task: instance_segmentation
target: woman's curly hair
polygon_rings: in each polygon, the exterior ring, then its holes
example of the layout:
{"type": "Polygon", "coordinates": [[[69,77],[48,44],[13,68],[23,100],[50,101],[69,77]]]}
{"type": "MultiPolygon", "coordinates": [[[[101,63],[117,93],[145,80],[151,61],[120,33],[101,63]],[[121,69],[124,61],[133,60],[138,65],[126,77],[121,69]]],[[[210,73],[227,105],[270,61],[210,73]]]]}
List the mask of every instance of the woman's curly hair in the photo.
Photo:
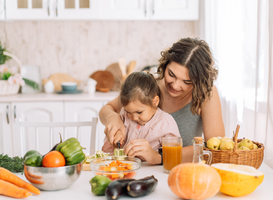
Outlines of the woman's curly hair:
{"type": "Polygon", "coordinates": [[[189,74],[190,79],[193,85],[192,100],[191,112],[194,114],[199,114],[200,109],[204,106],[205,102],[212,97],[213,85],[214,80],[216,80],[219,71],[215,68],[212,54],[208,45],[205,41],[198,38],[181,38],[178,42],[174,43],[172,47],[166,50],[161,52],[161,57],[159,65],[157,72],[159,76],[157,80],[160,80],[164,78],[166,69],[169,63],[175,62],[183,66],[187,67],[189,74]]]}

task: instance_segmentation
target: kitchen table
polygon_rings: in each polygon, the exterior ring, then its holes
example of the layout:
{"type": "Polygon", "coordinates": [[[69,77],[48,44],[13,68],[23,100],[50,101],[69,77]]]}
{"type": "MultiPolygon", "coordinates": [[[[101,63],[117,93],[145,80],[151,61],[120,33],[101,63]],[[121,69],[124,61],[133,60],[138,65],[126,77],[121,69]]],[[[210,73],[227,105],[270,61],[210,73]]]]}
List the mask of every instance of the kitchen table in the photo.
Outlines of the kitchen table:
{"type": "MultiPolygon", "coordinates": [[[[41,194],[37,196],[34,195],[26,198],[26,199],[31,200],[84,200],[97,199],[106,200],[106,196],[95,196],[91,191],[91,187],[89,181],[95,174],[91,171],[83,171],[77,181],[67,189],[58,191],[41,191],[41,194]]],[[[168,174],[163,173],[163,169],[162,165],[158,165],[154,166],[147,163],[143,163],[136,177],[138,179],[148,176],[153,175],[158,179],[158,183],[157,187],[154,192],[149,195],[142,197],[136,199],[157,200],[175,200],[182,199],[172,193],[168,186],[167,180],[168,178],[168,174]]],[[[213,197],[209,198],[209,200],[226,200],[231,199],[242,200],[273,199],[271,191],[272,189],[273,171],[270,167],[263,163],[259,169],[260,171],[264,172],[265,175],[263,183],[252,193],[246,196],[240,197],[231,197],[223,194],[219,192],[213,197]]],[[[126,197],[121,197],[120,200],[133,200],[136,198],[126,197]]],[[[0,200],[4,200],[13,199],[4,196],[0,196],[0,200]]],[[[22,179],[26,180],[24,175],[19,175],[22,179]]]]}

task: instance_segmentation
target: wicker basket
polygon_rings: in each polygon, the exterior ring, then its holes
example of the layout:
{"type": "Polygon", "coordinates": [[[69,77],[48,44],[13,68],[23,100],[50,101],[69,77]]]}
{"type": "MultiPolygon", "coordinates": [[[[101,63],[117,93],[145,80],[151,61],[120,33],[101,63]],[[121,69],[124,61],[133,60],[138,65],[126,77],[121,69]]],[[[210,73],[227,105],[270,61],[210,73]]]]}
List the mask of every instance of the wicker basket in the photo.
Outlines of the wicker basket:
{"type": "Polygon", "coordinates": [[[0,80],[0,96],[5,95],[10,95],[17,94],[20,88],[20,85],[18,84],[11,84],[6,80],[0,80]]]}
{"type": "MultiPolygon", "coordinates": [[[[252,142],[257,145],[259,149],[247,150],[238,150],[237,143],[238,143],[243,140],[241,139],[237,139],[239,131],[240,126],[238,124],[236,130],[233,140],[235,143],[234,149],[232,150],[214,150],[204,147],[204,150],[208,150],[212,152],[212,164],[215,163],[230,163],[243,165],[247,165],[255,167],[257,169],[261,166],[264,156],[264,145],[261,143],[256,142],[252,142]]],[[[205,154],[203,159],[207,160],[207,156],[205,154]]]]}

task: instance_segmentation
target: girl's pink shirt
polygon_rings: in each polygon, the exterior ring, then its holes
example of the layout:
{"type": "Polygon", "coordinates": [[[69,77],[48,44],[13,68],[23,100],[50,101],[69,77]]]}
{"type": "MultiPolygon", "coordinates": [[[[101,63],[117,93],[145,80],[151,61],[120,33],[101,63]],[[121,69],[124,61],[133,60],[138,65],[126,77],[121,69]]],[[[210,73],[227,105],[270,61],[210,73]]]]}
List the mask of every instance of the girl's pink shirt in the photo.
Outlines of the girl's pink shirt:
{"type": "MultiPolygon", "coordinates": [[[[126,131],[125,139],[124,144],[122,147],[123,149],[131,140],[138,139],[144,139],[148,141],[153,149],[156,151],[161,147],[162,147],[162,138],[165,137],[181,137],[179,131],[178,127],[173,117],[169,114],[163,111],[159,108],[157,108],[157,110],[154,116],[144,125],[140,125],[138,124],[134,121],[129,118],[128,115],[124,109],[123,107],[120,112],[120,116],[125,125],[126,131]]],[[[115,147],[112,146],[108,140],[105,136],[104,143],[104,144],[102,148],[102,151],[110,153],[113,153],[115,147]]]]}

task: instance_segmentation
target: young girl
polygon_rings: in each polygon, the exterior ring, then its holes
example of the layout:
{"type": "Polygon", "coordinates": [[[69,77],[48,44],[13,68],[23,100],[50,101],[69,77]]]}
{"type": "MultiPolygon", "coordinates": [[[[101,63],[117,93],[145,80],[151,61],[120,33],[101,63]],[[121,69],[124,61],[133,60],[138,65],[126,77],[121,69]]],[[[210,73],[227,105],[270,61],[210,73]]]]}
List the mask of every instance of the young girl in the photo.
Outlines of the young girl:
{"type": "Polygon", "coordinates": [[[103,152],[113,152],[113,151],[118,141],[124,149],[126,155],[135,156],[152,164],[161,164],[161,155],[157,152],[162,146],[162,138],[167,136],[170,137],[181,137],[176,123],[172,116],[158,108],[160,101],[160,89],[153,75],[145,72],[134,72],[128,76],[122,85],[119,97],[119,102],[123,106],[120,112],[120,116],[125,126],[126,130],[125,136],[123,136],[121,131],[117,131],[114,136],[113,143],[109,142],[109,138],[105,138],[105,142],[102,148],[103,152]],[[131,154],[132,146],[135,154],[131,154]],[[143,145],[143,142],[149,143],[149,145],[143,145]],[[122,138],[125,138],[123,142],[122,138]]]}

